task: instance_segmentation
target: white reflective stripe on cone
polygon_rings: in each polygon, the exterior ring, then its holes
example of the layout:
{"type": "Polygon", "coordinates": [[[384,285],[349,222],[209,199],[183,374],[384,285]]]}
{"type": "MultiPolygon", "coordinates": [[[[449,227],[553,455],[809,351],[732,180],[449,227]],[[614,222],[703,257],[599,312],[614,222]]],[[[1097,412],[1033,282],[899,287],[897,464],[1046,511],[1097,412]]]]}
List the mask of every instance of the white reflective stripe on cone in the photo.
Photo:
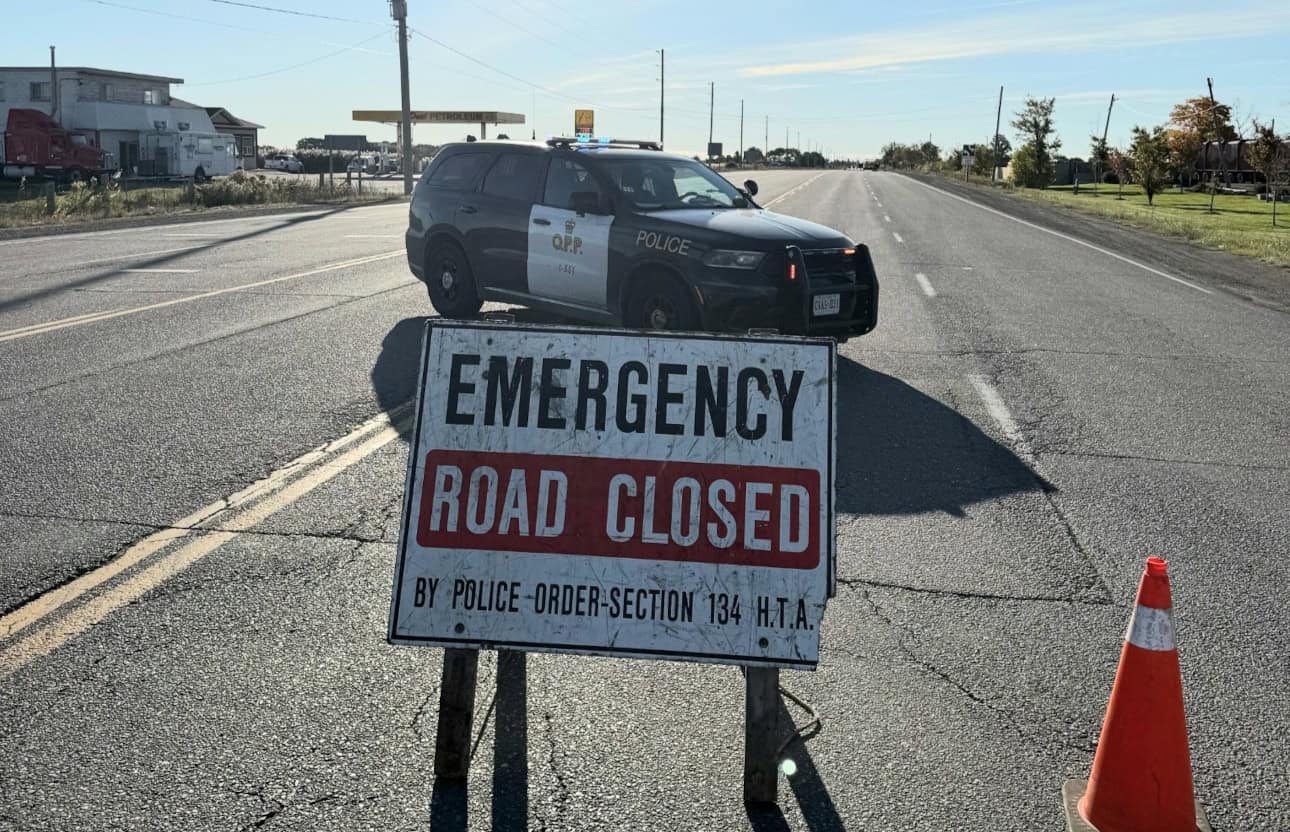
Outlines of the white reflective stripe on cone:
{"type": "Polygon", "coordinates": [[[1125,638],[1129,643],[1143,649],[1155,651],[1171,651],[1175,649],[1174,628],[1171,609],[1159,609],[1138,605],[1131,619],[1125,638]]]}

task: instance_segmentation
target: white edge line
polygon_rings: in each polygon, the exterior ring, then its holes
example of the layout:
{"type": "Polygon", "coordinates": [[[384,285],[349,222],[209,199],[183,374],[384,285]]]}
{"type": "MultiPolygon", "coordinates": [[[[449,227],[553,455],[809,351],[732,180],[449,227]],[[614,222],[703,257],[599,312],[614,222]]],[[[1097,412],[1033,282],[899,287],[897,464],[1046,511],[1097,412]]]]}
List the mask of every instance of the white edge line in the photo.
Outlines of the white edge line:
{"type": "Polygon", "coordinates": [[[1155,275],[1162,277],[1206,294],[1213,294],[1212,290],[1167,273],[1107,249],[1064,233],[1030,222],[918,180],[911,177],[911,181],[928,189],[1025,226],[1057,237],[1085,247],[1133,266],[1155,275]]]}

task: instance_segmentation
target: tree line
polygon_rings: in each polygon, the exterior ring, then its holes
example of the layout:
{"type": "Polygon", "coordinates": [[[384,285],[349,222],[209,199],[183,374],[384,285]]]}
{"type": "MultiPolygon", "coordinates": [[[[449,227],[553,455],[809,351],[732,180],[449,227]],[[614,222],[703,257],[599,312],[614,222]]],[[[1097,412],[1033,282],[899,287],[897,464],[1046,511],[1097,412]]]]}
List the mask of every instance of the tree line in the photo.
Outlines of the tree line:
{"type": "MultiPolygon", "coordinates": [[[[1134,126],[1127,147],[1112,147],[1099,135],[1090,136],[1088,163],[1098,181],[1140,184],[1150,204],[1158,192],[1171,185],[1187,187],[1198,183],[1200,170],[1208,170],[1209,142],[1231,142],[1243,137],[1248,143],[1247,163],[1275,188],[1290,172],[1290,133],[1277,134],[1272,126],[1251,118],[1251,136],[1241,136],[1233,124],[1231,106],[1196,96],[1174,106],[1166,125],[1134,126]]],[[[1010,122],[1019,144],[1014,152],[1006,137],[996,135],[994,144],[975,144],[971,173],[991,175],[995,167],[1009,167],[1009,178],[1016,187],[1045,188],[1054,182],[1057,163],[1068,159],[1059,155],[1061,141],[1055,136],[1055,98],[1027,97],[1010,122]]],[[[942,160],[939,148],[930,141],[917,145],[892,142],[882,149],[882,165],[895,168],[963,170],[961,151],[955,147],[942,160]]],[[[1085,159],[1073,158],[1068,161],[1084,165],[1085,159]]],[[[1211,187],[1218,187],[1211,170],[1211,187]]]]}

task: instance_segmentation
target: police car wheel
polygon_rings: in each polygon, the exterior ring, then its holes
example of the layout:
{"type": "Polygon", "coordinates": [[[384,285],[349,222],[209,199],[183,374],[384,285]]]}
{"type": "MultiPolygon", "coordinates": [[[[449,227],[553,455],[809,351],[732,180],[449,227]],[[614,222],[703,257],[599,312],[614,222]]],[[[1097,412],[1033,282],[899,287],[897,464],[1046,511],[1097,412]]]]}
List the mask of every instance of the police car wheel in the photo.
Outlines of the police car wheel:
{"type": "Polygon", "coordinates": [[[631,327],[649,330],[693,330],[698,328],[698,318],[688,294],[680,284],[668,278],[654,277],[639,285],[633,295],[628,311],[628,322],[631,327]]]}
{"type": "Polygon", "coordinates": [[[427,256],[425,270],[427,287],[432,306],[442,316],[452,318],[467,318],[475,315],[482,306],[467,259],[459,247],[450,243],[443,243],[433,247],[427,256]]]}

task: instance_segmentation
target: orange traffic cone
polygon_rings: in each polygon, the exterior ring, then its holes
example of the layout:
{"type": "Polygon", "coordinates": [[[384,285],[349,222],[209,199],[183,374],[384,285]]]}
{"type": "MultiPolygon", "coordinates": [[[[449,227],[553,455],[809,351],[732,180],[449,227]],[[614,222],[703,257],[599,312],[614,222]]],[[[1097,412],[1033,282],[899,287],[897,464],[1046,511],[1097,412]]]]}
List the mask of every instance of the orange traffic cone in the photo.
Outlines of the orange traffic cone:
{"type": "Polygon", "coordinates": [[[1188,832],[1209,827],[1194,797],[1179,664],[1176,648],[1166,561],[1150,557],[1140,584],[1136,604],[1128,629],[1087,788],[1080,799],[1083,783],[1071,780],[1064,787],[1068,826],[1071,831],[1091,829],[1101,832],[1188,832]]]}

